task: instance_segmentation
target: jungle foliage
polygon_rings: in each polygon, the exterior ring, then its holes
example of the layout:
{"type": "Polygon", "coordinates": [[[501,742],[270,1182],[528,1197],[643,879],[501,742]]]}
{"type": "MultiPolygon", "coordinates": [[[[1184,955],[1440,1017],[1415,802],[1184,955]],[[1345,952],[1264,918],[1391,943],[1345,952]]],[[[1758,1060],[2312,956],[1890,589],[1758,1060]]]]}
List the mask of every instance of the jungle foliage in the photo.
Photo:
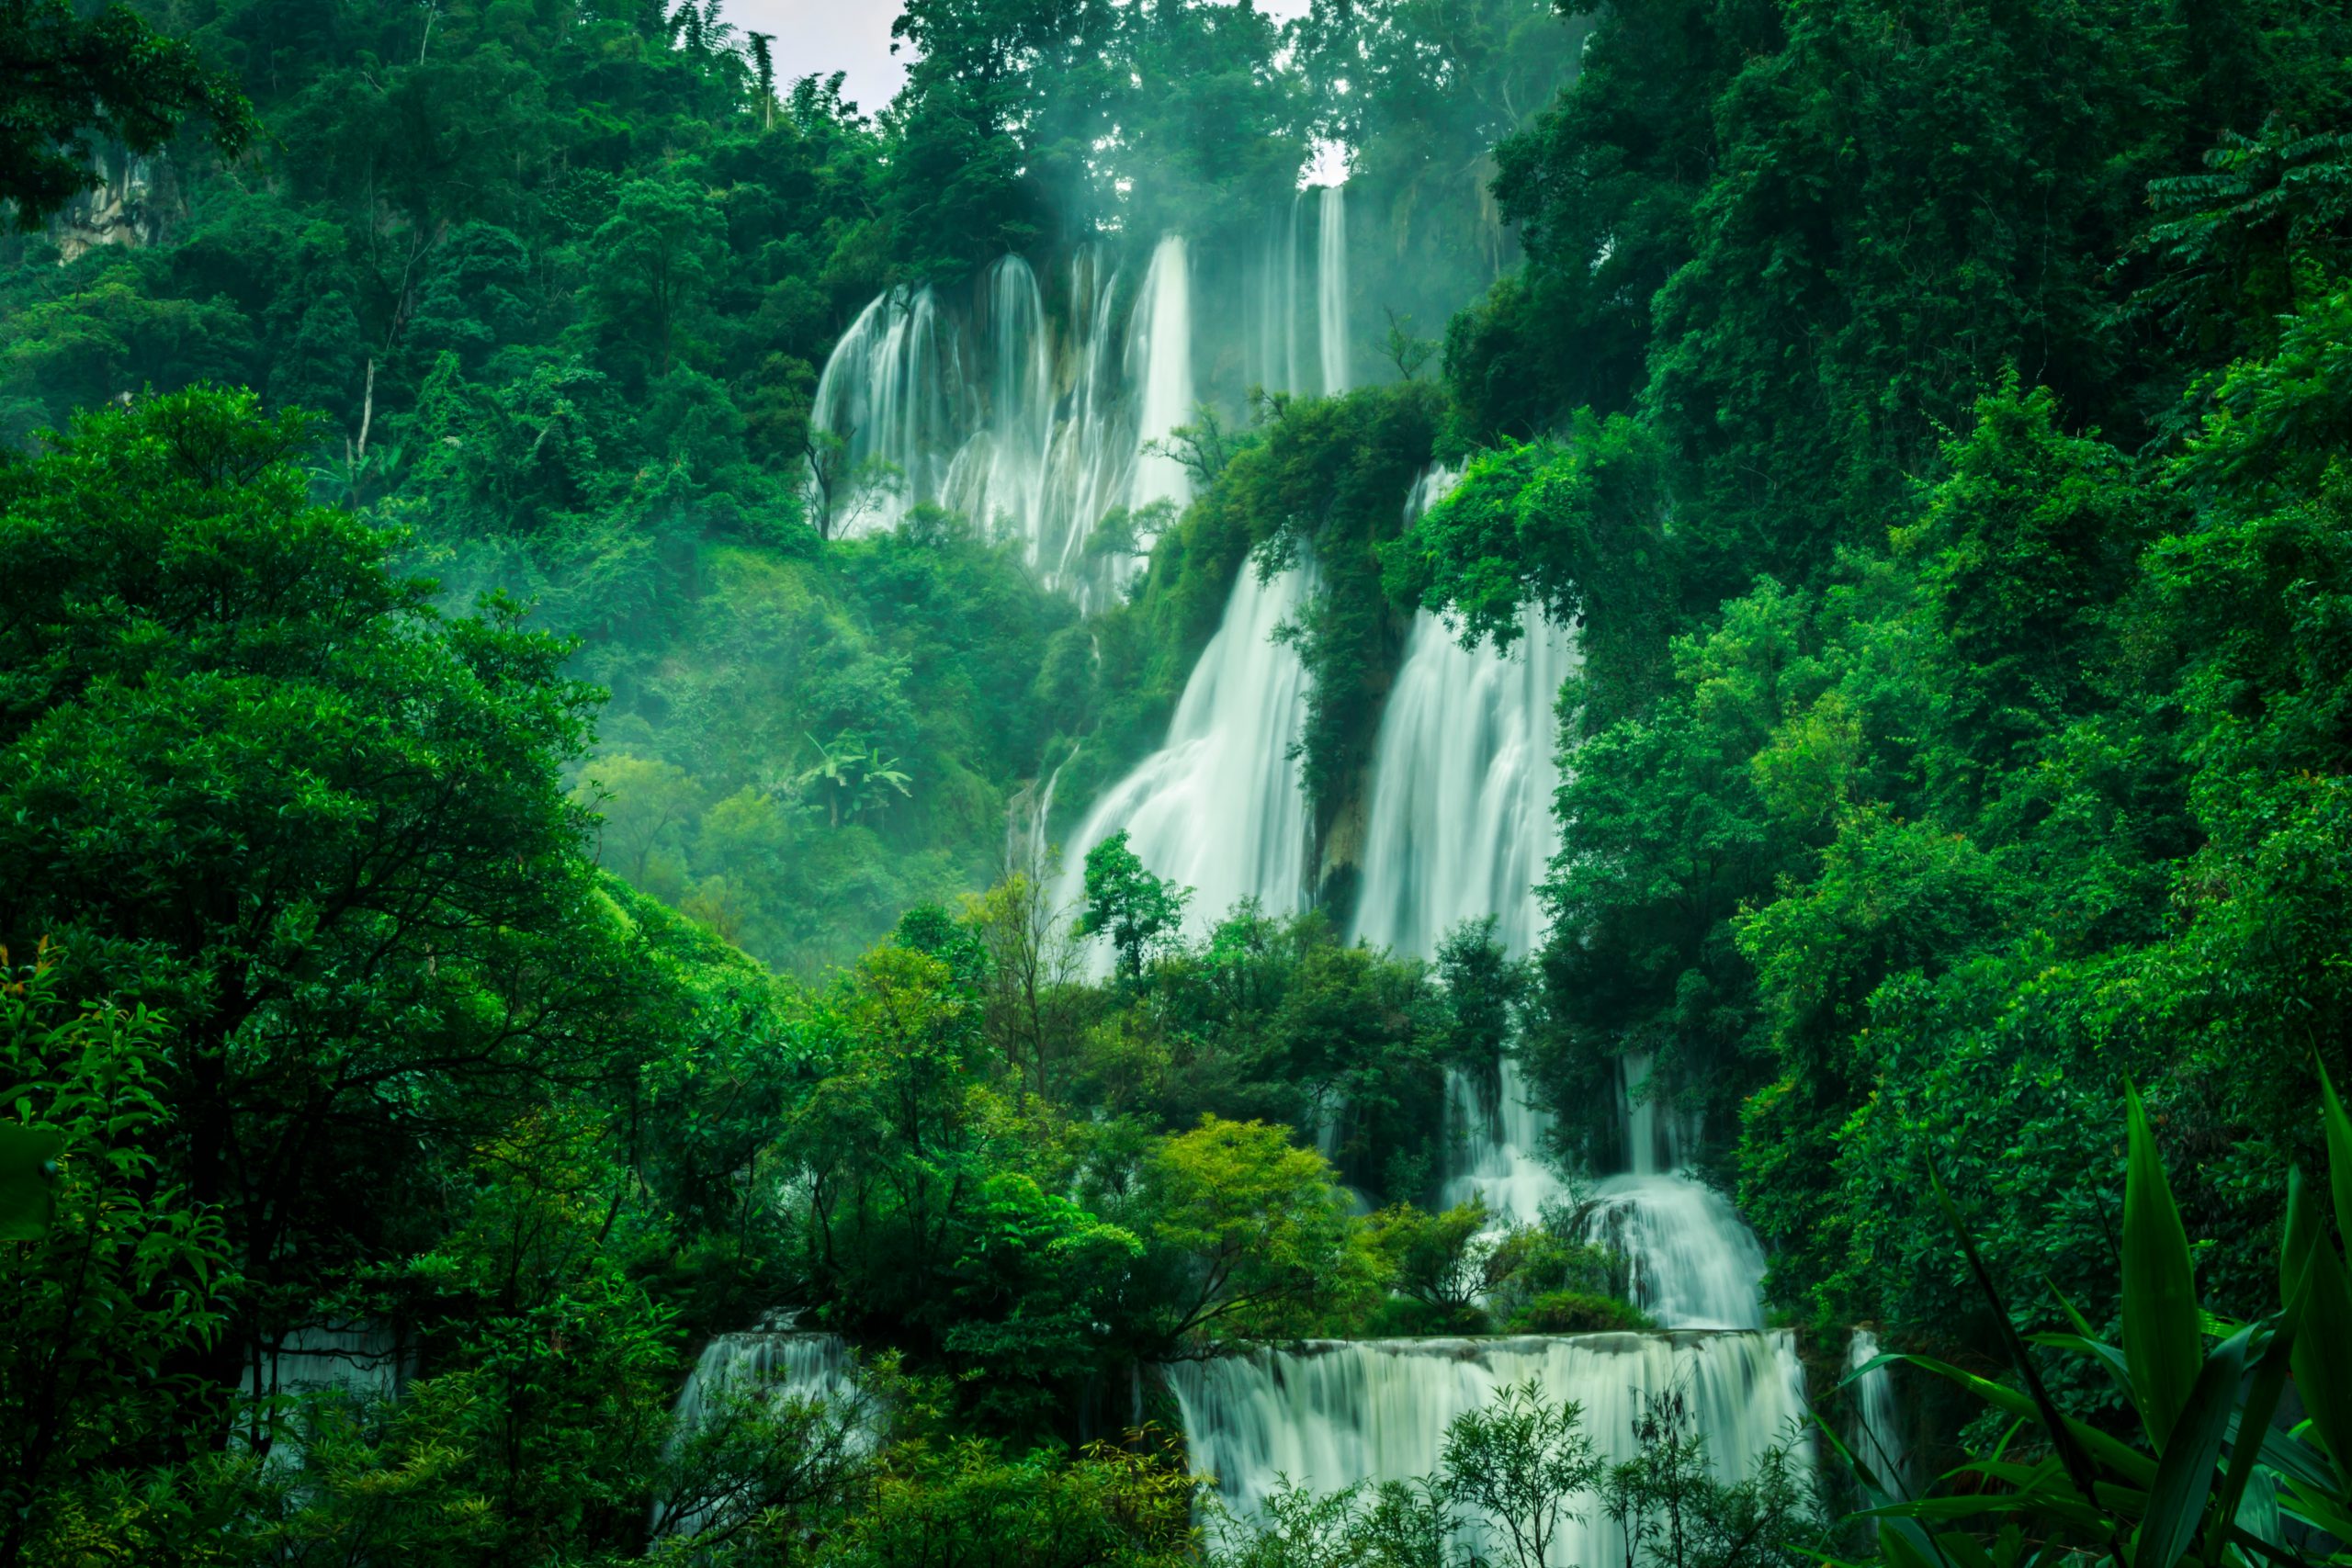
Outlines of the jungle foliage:
{"type": "Polygon", "coordinates": [[[1565,1165],[1613,1169],[1625,1059],[1768,1243],[1772,1307],[1809,1332],[1868,1321],[2023,1426],[1973,1454],[1969,1495],[1885,1512],[1884,1562],[2015,1568],[2047,1545],[2138,1562],[2247,1562],[2233,1396],[2292,1369],[2314,1423],[2266,1460],[2301,1517],[2342,1539],[2342,1151],[2323,1161],[2322,1074],[2349,1082],[2352,428],[2352,36],[2330,5],[1699,0],[1317,1],[1291,27],[1206,0],[910,0],[907,91],[871,113],[694,0],[210,0],[96,13],[2,5],[0,302],[0,1562],[691,1562],[1444,1563],[1458,1507],[1495,1523],[1494,1555],[1539,1561],[1573,1492],[1602,1499],[1648,1568],[1781,1564],[1818,1545],[1787,1472],[1724,1484],[1671,1404],[1643,1412],[1637,1461],[1603,1466],[1577,1416],[1521,1395],[1476,1416],[1417,1487],[1283,1499],[1208,1540],[1148,1363],[1296,1335],[1635,1328],[1623,1265],[1560,1214],[1507,1234],[1441,1200],[1450,1077],[1487,1084],[1513,1050],[1561,1120],[1565,1165]],[[1205,411],[1183,437],[1200,486],[1119,601],[1080,613],[978,520],[929,508],[864,537],[809,483],[818,367],[877,291],[1178,229],[1236,246],[1323,138],[1344,143],[1367,224],[1358,299],[1390,310],[1393,377],[1348,395],[1205,411]],[[1413,614],[1508,648],[1531,606],[1577,629],[1547,946],[1523,964],[1472,924],[1427,961],[1347,942],[1346,827],[1413,614]],[[1155,743],[1238,573],[1312,559],[1317,590],[1288,636],[1312,680],[1299,761],[1326,872],[1306,913],[1196,908],[1112,840],[1065,909],[1052,857],[1006,855],[1008,807],[1057,773],[1068,813],[1155,743]],[[694,1349],[781,1310],[857,1348],[869,1411],[723,1388],[688,1432],[670,1414],[694,1349]],[[378,1389],[294,1387],[320,1340],[365,1340],[378,1389]],[[1452,498],[1415,518],[1407,501],[1432,462],[1464,467],[1452,498]],[[2017,1325],[2066,1322],[2065,1360],[2028,1355],[2017,1325]]]}

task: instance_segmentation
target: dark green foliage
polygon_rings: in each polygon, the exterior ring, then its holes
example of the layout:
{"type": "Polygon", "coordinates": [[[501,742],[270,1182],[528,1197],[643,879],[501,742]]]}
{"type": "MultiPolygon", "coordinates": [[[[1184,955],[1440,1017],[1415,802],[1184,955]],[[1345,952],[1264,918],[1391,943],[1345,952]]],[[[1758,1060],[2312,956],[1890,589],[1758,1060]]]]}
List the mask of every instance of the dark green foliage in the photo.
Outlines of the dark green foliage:
{"type": "Polygon", "coordinates": [[[93,155],[109,141],[135,155],[159,152],[191,115],[209,118],[211,140],[223,154],[234,158],[256,130],[251,107],[227,77],[205,65],[186,43],[159,35],[130,7],[110,4],[93,16],[81,15],[64,0],[10,0],[0,11],[0,197],[16,227],[32,231],[103,176],[93,171],[93,155]]]}
{"type": "MultiPolygon", "coordinates": [[[[2162,1565],[2244,1562],[2251,1552],[2283,1554],[2282,1517],[2330,1536],[2352,1524],[2352,1470],[2342,1459],[2352,1416],[2352,1363],[2344,1348],[2352,1326],[2352,1300],[2337,1247],[2322,1234],[2315,1201],[2298,1167],[2290,1173],[2275,1307],[2243,1325],[2217,1324],[2202,1310],[2195,1261],[2144,1108],[2129,1089],[2129,1152],[2120,1252],[2123,1292],[2121,1346],[2101,1343],[2088,1323],[2067,1306],[2075,1332],[2037,1335],[2034,1343],[2098,1363],[2144,1428],[2146,1451],[2061,1410],[2049,1396],[2027,1343],[2009,1324],[1998,1286],[1949,1200],[1943,1205],[1980,1289],[2003,1324],[2006,1355],[2024,1392],[1933,1359],[1911,1357],[1917,1365],[1982,1397],[2053,1451],[2054,1462],[2020,1466],[1998,1453],[1974,1454],[1957,1472],[1972,1484],[1949,1495],[1904,1500],[1863,1472],[1886,1559],[1951,1565],[1986,1561],[1985,1549],[1968,1532],[1930,1528],[1975,1520],[1999,1531],[1997,1562],[2040,1562],[2132,1544],[2134,1562],[2162,1565]],[[2290,1369],[2310,1423],[2285,1431],[2273,1426],[2290,1369]],[[2282,1491],[2275,1510],[2241,1508],[2256,1478],[2282,1491]]],[[[2352,1122],[2323,1076],[2321,1117],[2339,1231],[2352,1219],[2352,1122]]]]}
{"type": "Polygon", "coordinates": [[[1504,1332],[1515,1334],[1574,1334],[1639,1330],[1654,1326],[1643,1314],[1617,1297],[1570,1292],[1550,1292],[1532,1297],[1503,1324],[1504,1332]]]}

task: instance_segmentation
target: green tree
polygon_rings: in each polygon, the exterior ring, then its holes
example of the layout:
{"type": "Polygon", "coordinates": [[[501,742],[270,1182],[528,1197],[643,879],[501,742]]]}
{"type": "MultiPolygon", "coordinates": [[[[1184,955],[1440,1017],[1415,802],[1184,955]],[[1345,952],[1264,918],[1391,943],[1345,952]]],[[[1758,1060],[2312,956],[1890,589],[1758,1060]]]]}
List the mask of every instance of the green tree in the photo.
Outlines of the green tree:
{"type": "Polygon", "coordinates": [[[451,618],[432,608],[432,585],[388,570],[394,537],[344,512],[311,505],[296,458],[310,434],[298,416],[262,417],[251,396],[197,389],[87,416],[40,457],[0,473],[0,931],[20,952],[46,931],[74,953],[77,987],[169,1008],[176,1043],[158,1067],[173,1113],[172,1179],[223,1223],[246,1290],[208,1369],[228,1384],[250,1351],[311,1314],[356,1255],[414,1234],[404,1217],[438,1179],[420,1131],[495,1125],[540,1098],[550,1081],[594,1082],[648,1050],[650,972],[624,963],[631,940],[583,854],[584,815],[564,800],[560,773],[581,749],[591,693],[559,674],[564,646],[517,628],[511,608],[451,618]]]}
{"type": "Polygon", "coordinates": [[[1286,1128],[1211,1118],[1188,1132],[1158,1142],[1145,1154],[1130,1198],[1108,1210],[1143,1239],[1146,1247],[1124,1302],[1143,1348],[1174,1350],[1206,1337],[1274,1337],[1346,1320],[1374,1300],[1383,1270],[1320,1155],[1291,1145],[1286,1128]]]}
{"type": "Polygon", "coordinates": [[[1173,886],[1152,874],[1129,849],[1127,834],[1124,829],[1091,848],[1086,857],[1084,875],[1085,901],[1077,930],[1080,936],[1109,935],[1120,972],[1131,980],[1139,979],[1148,955],[1177,936],[1191,890],[1173,886]]]}
{"type": "Polygon", "coordinates": [[[1439,1487],[1447,1503],[1474,1510],[1501,1540],[1518,1568],[1544,1568],[1564,1523],[1579,1519],[1578,1499],[1594,1489],[1607,1472],[1592,1439],[1581,1430],[1582,1409],[1573,1402],[1554,1405],[1532,1382],[1502,1387],[1489,1405],[1456,1416],[1446,1428],[1439,1487]]]}
{"type": "Polygon", "coordinates": [[[605,321],[625,336],[639,336],[649,355],[651,375],[667,376],[679,355],[681,329],[707,289],[724,244],[723,220],[706,195],[680,182],[638,180],[620,189],[613,214],[596,231],[590,242],[596,258],[595,290],[605,321]]]}
{"type": "Polygon", "coordinates": [[[195,1202],[157,1157],[173,1122],[164,1077],[170,1041],[164,1021],[144,1010],[69,1001],[61,956],[43,945],[29,964],[11,967],[0,949],[0,1073],[12,1134],[21,1128],[54,1140],[53,1214],[43,1235],[13,1237],[0,1251],[0,1564],[60,1561],[83,1509],[107,1516],[101,1488],[129,1453],[170,1451],[219,1393],[180,1369],[220,1336],[233,1279],[231,1248],[218,1217],[195,1202]]]}

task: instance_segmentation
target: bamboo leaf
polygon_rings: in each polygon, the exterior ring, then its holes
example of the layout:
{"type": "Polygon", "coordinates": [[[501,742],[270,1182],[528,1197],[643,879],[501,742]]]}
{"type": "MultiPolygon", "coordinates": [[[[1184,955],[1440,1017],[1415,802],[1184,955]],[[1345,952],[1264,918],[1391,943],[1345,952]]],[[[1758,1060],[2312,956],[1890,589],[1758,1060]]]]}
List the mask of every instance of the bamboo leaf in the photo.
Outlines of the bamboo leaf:
{"type": "Polygon", "coordinates": [[[2288,1374],[2292,1347],[2308,1297],[2308,1268],[2277,1322],[2257,1364],[2247,1395],[2230,1425],[2232,1456],[2204,1555],[2218,1562],[2228,1526],[2233,1523],[2252,1477],[2288,1374]],[[2245,1435],[2250,1426],[2256,1436],[2249,1442],[2245,1435]]]}
{"type": "MultiPolygon", "coordinates": [[[[2315,1206],[2298,1171],[2290,1171],[2287,1232],[2289,1247],[2301,1249],[2311,1276],[2302,1327],[2291,1349],[2293,1377],[2321,1445],[2341,1472],[2352,1468],[2352,1283],[2341,1257],[2322,1234],[2315,1206]]],[[[2296,1271],[2291,1253],[2282,1261],[2287,1271],[2296,1271]]]]}
{"type": "Polygon", "coordinates": [[[1928,1170],[1932,1191],[1955,1233],[1977,1284],[1992,1306],[1994,1317],[2014,1366],[2026,1384],[2033,1409],[2044,1425],[2074,1485],[2087,1499],[2095,1495],[2095,1469],[2080,1438],[2050,1397],[1991,1276],[1932,1162],[1928,1170]]]}
{"type": "Polygon", "coordinates": [[[2133,1561],[2135,1568],[2174,1568],[2195,1540],[2219,1465],[2228,1418],[2235,1406],[2252,1330],[2243,1330],[2216,1348],[2203,1364],[2179,1416],[2164,1444],[2133,1561]]]}
{"type": "Polygon", "coordinates": [[[2352,1123],[2324,1066],[2320,1072],[2324,1132],[2328,1154],[2331,1191],[2339,1236],[2352,1244],[2352,1123]]]}
{"type": "MultiPolygon", "coordinates": [[[[2107,1434],[2071,1418],[2066,1423],[2066,1431],[2079,1450],[2137,1485],[2153,1485],[2156,1462],[2107,1434]]],[[[1906,1359],[1920,1369],[1957,1383],[2005,1411],[2045,1426],[2040,1409],[2030,1396],[1930,1358],[1913,1356],[1906,1359]]],[[[2071,1464],[2066,1467],[2071,1480],[2075,1472],[2071,1464]]]]}
{"type": "Polygon", "coordinates": [[[2151,1442],[2162,1450],[2194,1388],[2205,1360],[2190,1250],[2149,1123],[2137,1090],[2128,1086],[2130,1136],[2124,1213],[2122,1331],[2124,1355],[2132,1373],[2140,1414],[2151,1442]]]}

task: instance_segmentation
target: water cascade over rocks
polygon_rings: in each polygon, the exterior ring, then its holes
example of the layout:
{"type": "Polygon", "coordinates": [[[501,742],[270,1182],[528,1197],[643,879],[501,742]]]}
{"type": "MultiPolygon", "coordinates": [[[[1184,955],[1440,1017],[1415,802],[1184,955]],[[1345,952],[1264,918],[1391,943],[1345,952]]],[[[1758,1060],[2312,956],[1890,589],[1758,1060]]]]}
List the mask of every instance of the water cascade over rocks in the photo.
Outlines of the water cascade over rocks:
{"type": "MultiPolygon", "coordinates": [[[[1549,1398],[1580,1403],[1593,1440],[1623,1456],[1644,1397],[1679,1390],[1726,1479],[1794,1436],[1804,1410],[1802,1376],[1788,1336],[1761,1331],[1761,1249],[1723,1197],[1674,1173],[1676,1141],[1645,1094],[1626,1095],[1630,1172],[1600,1184],[1586,1231],[1626,1253],[1635,1299],[1668,1330],[1657,1334],[1319,1343],[1184,1363],[1167,1369],[1196,1466],[1214,1473],[1229,1504],[1253,1509],[1283,1476],[1319,1488],[1423,1475],[1438,1467],[1446,1425],[1507,1383],[1535,1380],[1549,1398]]],[[[813,421],[840,445],[843,471],[866,459],[896,468],[903,482],[870,510],[871,525],[891,525],[920,502],[948,505],[1016,535],[1042,573],[1086,599],[1114,592],[1133,563],[1085,547],[1105,513],[1187,501],[1191,475],[1156,445],[1193,416],[1204,348],[1187,242],[1164,236],[1139,278],[1121,274],[1091,249],[1072,258],[1058,335],[1028,264],[1008,256],[980,276],[971,304],[949,311],[932,290],[894,291],[868,306],[824,370],[813,421]]],[[[1453,923],[1491,914],[1509,950],[1529,953],[1542,935],[1537,886],[1559,844],[1550,804],[1559,778],[1554,699],[1576,660],[1570,635],[1531,615],[1511,652],[1462,649],[1437,616],[1418,617],[1375,743],[1355,934],[1403,952],[1429,954],[1453,923]]],[[[1212,921],[1244,897],[1285,912],[1307,897],[1307,808],[1290,751],[1304,725],[1308,682],[1296,654],[1273,636],[1312,593],[1311,563],[1264,582],[1246,566],[1182,694],[1163,746],[1096,801],[1066,843],[1059,898],[1076,907],[1088,850],[1122,829],[1146,867],[1193,890],[1193,920],[1212,921]]],[[[1310,295],[1304,191],[1240,267],[1238,367],[1250,385],[1338,392],[1351,386],[1346,194],[1335,186],[1315,193],[1310,295]]],[[[1532,1223],[1566,1190],[1542,1156],[1549,1130],[1510,1060],[1487,1084],[1457,1076],[1447,1091],[1462,1152],[1443,1183],[1448,1202],[1480,1194],[1501,1222],[1532,1223]]],[[[714,1340],[680,1407],[689,1422],[723,1379],[781,1368],[786,1388],[817,1397],[845,1393],[849,1363],[837,1339],[769,1333],[714,1340]]],[[[1592,1564],[1623,1551],[1606,1520],[1591,1509],[1559,1560],[1592,1564]]],[[[1412,515],[1437,502],[1457,476],[1436,470],[1416,489],[1412,515]]],[[[1051,804],[1048,783],[1021,831],[1033,854],[1051,804]]]]}
{"type": "MultiPolygon", "coordinates": [[[[1769,1448],[1788,1443],[1804,1417],[1804,1384],[1790,1335],[1785,1334],[1639,1334],[1320,1342],[1180,1364],[1168,1369],[1195,1468],[1215,1476],[1227,1505],[1245,1514],[1259,1508],[1283,1478],[1324,1492],[1356,1483],[1412,1480],[1438,1470],[1447,1425],[1457,1416],[1485,1406],[1504,1385],[1535,1381],[1549,1398],[1580,1402],[1586,1434],[1612,1460],[1633,1457],[1633,1425],[1645,1399],[1677,1390],[1684,1396],[1720,1478],[1736,1481],[1769,1448]]],[[[1605,1515],[1587,1498],[1555,1550],[1555,1563],[1593,1565],[1623,1560],[1623,1540],[1605,1515]]]]}
{"type": "MultiPolygon", "coordinates": [[[[1147,276],[1129,343],[1131,383],[1140,390],[1139,438],[1142,447],[1133,474],[1130,504],[1138,508],[1164,502],[1181,508],[1191,497],[1191,477],[1181,462],[1159,447],[1175,428],[1194,419],[1193,349],[1189,250],[1184,238],[1170,234],[1158,243],[1147,276]]],[[[1148,547],[1148,539],[1137,539],[1138,547],[1148,547]]]]}
{"type": "MultiPolygon", "coordinates": [[[[1520,638],[1507,655],[1488,646],[1465,649],[1442,618],[1418,612],[1377,736],[1355,934],[1403,953],[1431,954],[1447,931],[1463,920],[1496,915],[1496,938],[1515,955],[1532,951],[1541,934],[1542,912],[1536,890],[1560,841],[1551,803],[1558,781],[1555,695],[1576,664],[1572,637],[1532,609],[1523,615],[1520,638]]],[[[1460,471],[1439,467],[1423,475],[1407,506],[1408,526],[1452,491],[1460,471]]]]}
{"type": "Polygon", "coordinates": [[[1849,1373],[1860,1373],[1852,1383],[1854,1411],[1847,1439],[1859,1460],[1872,1472],[1882,1488],[1895,1495],[1910,1495],[1907,1456],[1892,1378],[1884,1366],[1864,1371],[1882,1352],[1879,1336],[1867,1328],[1856,1328],[1850,1337],[1848,1362],[1849,1373]]]}
{"type": "MultiPolygon", "coordinates": [[[[1276,630],[1303,608],[1312,591],[1312,566],[1295,566],[1267,583],[1246,563],[1234,585],[1221,625],[1193,669],[1163,746],[1099,799],[1067,843],[1057,898],[1074,908],[1082,894],[1084,857],[1094,846],[1124,829],[1131,850],[1151,873],[1193,889],[1191,911],[1195,922],[1215,921],[1245,897],[1279,914],[1301,908],[1306,894],[1307,809],[1290,751],[1306,724],[1307,680],[1295,649],[1273,641],[1276,630]]],[[[1189,288],[1176,289],[1170,280],[1189,264],[1182,239],[1161,241],[1146,293],[1152,325],[1136,333],[1147,442],[1193,416],[1191,357],[1176,355],[1174,321],[1190,325],[1189,288]]],[[[1296,208],[1293,208],[1285,247],[1270,244],[1250,276],[1253,299],[1245,310],[1245,357],[1262,387],[1279,362],[1286,375],[1295,371],[1296,208]]],[[[1347,267],[1343,203],[1334,186],[1323,193],[1317,254],[1318,326],[1326,390],[1346,389],[1347,267]]],[[[1148,453],[1136,470],[1134,505],[1183,499],[1188,478],[1172,458],[1148,453]]]]}
{"type": "MultiPolygon", "coordinates": [[[[1581,1404],[1588,1434],[1614,1458],[1629,1457],[1643,1401],[1674,1390],[1683,1394],[1720,1475],[1736,1480],[1769,1449],[1796,1440],[1804,1414],[1804,1378],[1789,1335],[1762,1333],[1760,1247],[1721,1195],[1661,1168],[1656,1151],[1671,1147],[1646,1097],[1627,1095],[1627,1144],[1639,1146],[1634,1173],[1602,1183],[1586,1228],[1628,1256],[1634,1298],[1670,1333],[1318,1343],[1182,1364],[1169,1370],[1195,1466],[1216,1476],[1227,1504],[1245,1514],[1260,1506],[1283,1477],[1317,1489],[1423,1476],[1439,1468],[1446,1426],[1509,1383],[1536,1381],[1548,1399],[1581,1404]]],[[[1558,780],[1555,697],[1576,658],[1568,633],[1531,615],[1512,652],[1463,649],[1436,616],[1418,617],[1376,739],[1355,931],[1365,940],[1426,956],[1458,921],[1495,914],[1497,937],[1514,954],[1530,952],[1542,933],[1539,884],[1559,843],[1551,801],[1558,780]]],[[[1447,1105],[1460,1153],[1442,1189],[1448,1204],[1481,1196],[1499,1223],[1533,1223],[1567,1190],[1541,1156],[1550,1129],[1529,1098],[1516,1061],[1505,1059],[1490,1085],[1451,1074],[1447,1105]]],[[[1622,1557],[1623,1543],[1598,1508],[1587,1507],[1555,1560],[1586,1565],[1622,1557]]],[[[1442,498],[1458,475],[1438,468],[1416,486],[1407,522],[1442,498]]]]}
{"type": "Polygon", "coordinates": [[[891,289],[869,303],[836,346],[820,378],[810,419],[818,435],[839,446],[829,458],[835,525],[855,532],[896,526],[917,504],[935,503],[1021,539],[1029,559],[1049,580],[1087,599],[1114,588],[1131,563],[1089,556],[1085,546],[1102,518],[1115,508],[1188,498],[1182,466],[1144,448],[1193,415],[1191,270],[1185,241],[1174,235],[1161,240],[1137,288],[1090,245],[1069,261],[1068,328],[1055,333],[1032,266],[1018,255],[1001,258],[978,276],[968,304],[949,310],[934,288],[891,289]]]}
{"type": "MultiPolygon", "coordinates": [[[[855,1380],[855,1366],[845,1341],[839,1335],[766,1326],[756,1331],[717,1335],[706,1345],[676,1403],[673,1446],[708,1423],[715,1402],[729,1388],[759,1387],[780,1404],[786,1402],[822,1407],[829,1416],[846,1423],[845,1438],[852,1450],[868,1450],[879,1436],[861,1401],[855,1380]]],[[[657,1504],[650,1523],[657,1533],[695,1535],[712,1521],[707,1514],[689,1509],[669,1519],[657,1504]]]]}
{"type": "Polygon", "coordinates": [[[1088,850],[1124,828],[1132,851],[1153,873],[1194,889],[1193,912],[1214,919],[1242,897],[1257,897],[1272,911],[1294,910],[1304,900],[1307,807],[1287,754],[1304,723],[1306,676],[1295,649],[1272,640],[1274,630],[1302,605],[1307,587],[1305,571],[1294,570],[1266,583],[1246,565],[1233,589],[1223,621],[1193,671],[1163,747],[1098,800],[1067,847],[1058,897],[1068,908],[1083,893],[1083,859],[1088,850]]]}
{"type": "MultiPolygon", "coordinates": [[[[1555,699],[1576,660],[1570,634],[1530,610],[1511,651],[1464,648],[1441,617],[1418,613],[1376,739],[1355,934],[1367,942],[1426,957],[1459,921],[1494,915],[1496,939],[1513,955],[1531,952],[1542,933],[1542,909],[1536,890],[1560,841],[1551,802],[1558,781],[1555,699]]],[[[1483,1085],[1457,1069],[1447,1075],[1447,1115],[1458,1156],[1443,1185],[1443,1201],[1454,1205],[1477,1195],[1501,1222],[1533,1223],[1545,1204],[1565,1196],[1561,1182],[1541,1157],[1546,1125],[1529,1100],[1516,1062],[1506,1060],[1495,1082],[1483,1085]]],[[[1438,466],[1421,476],[1407,503],[1408,526],[1453,491],[1460,470],[1438,466]]]]}
{"type": "Polygon", "coordinates": [[[1323,186],[1319,198],[1318,254],[1317,301],[1322,391],[1329,396],[1351,389],[1348,243],[1344,183],[1323,186]]]}

